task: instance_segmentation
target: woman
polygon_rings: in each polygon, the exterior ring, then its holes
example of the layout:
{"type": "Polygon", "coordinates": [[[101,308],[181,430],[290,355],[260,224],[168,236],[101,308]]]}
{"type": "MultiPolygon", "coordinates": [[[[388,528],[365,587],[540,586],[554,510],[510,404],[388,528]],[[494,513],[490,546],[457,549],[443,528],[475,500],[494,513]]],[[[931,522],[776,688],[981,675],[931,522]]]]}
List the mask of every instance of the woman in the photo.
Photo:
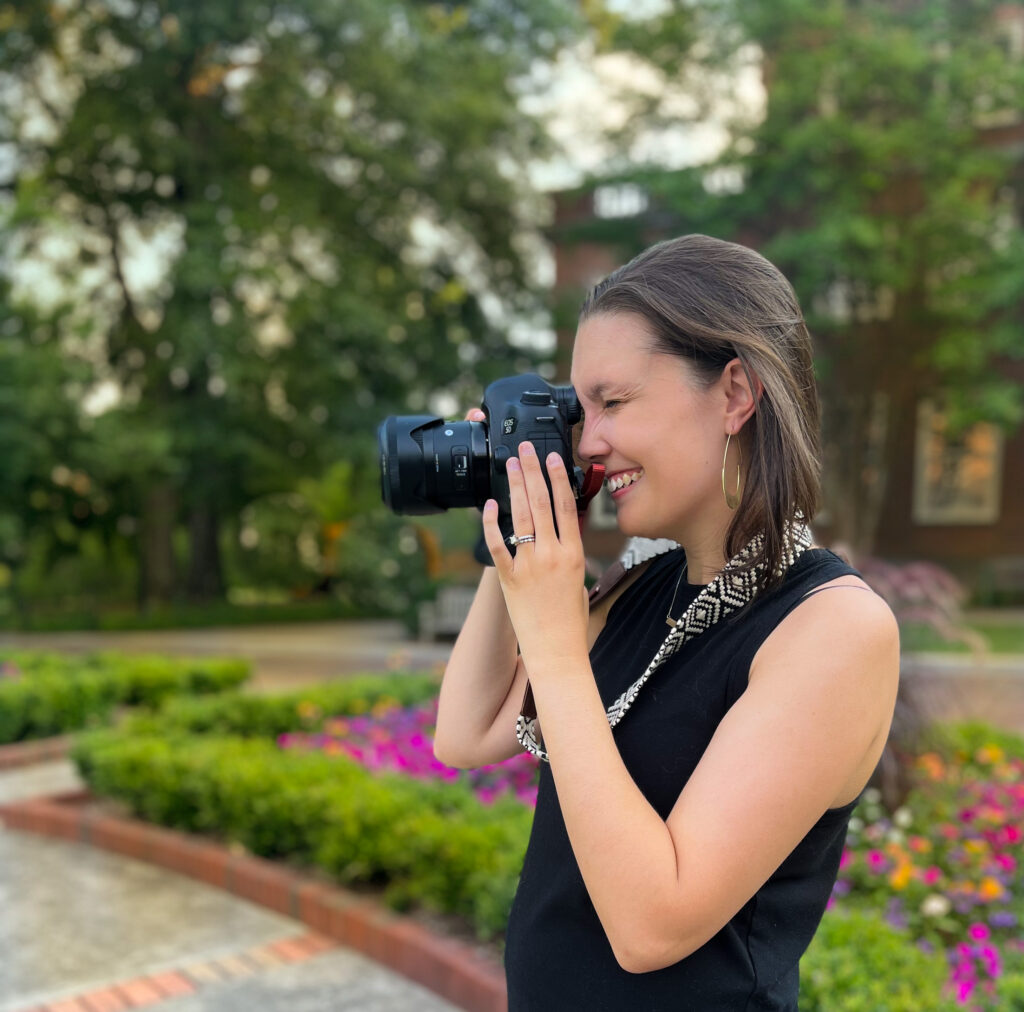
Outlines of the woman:
{"type": "Polygon", "coordinates": [[[482,525],[496,567],[486,572],[443,679],[434,752],[446,763],[467,767],[506,759],[525,745],[545,755],[533,830],[508,928],[506,955],[510,1010],[797,1010],[798,960],[816,930],[836,876],[849,816],[885,745],[898,687],[898,629],[889,609],[837,555],[812,543],[808,527],[819,500],[819,414],[808,333],[792,289],[775,267],[749,249],[699,235],[655,245],[596,286],[582,307],[570,377],[586,412],[577,454],[605,467],[622,532],[639,539],[588,602],[573,495],[558,456],[546,460],[553,495],[547,495],[539,460],[528,443],[509,464],[515,553],[501,540],[493,500],[485,506],[482,525]],[[528,684],[531,711],[519,717],[528,684]]]}

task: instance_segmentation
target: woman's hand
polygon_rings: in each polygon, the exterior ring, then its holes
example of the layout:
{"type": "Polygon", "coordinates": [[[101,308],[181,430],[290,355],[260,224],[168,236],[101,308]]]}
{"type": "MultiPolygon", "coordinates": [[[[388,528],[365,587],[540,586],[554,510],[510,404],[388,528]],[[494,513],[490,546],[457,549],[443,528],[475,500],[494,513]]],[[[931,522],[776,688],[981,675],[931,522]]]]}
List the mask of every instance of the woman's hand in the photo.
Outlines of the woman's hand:
{"type": "Polygon", "coordinates": [[[505,467],[509,481],[514,534],[518,537],[534,534],[536,541],[519,544],[513,558],[498,527],[498,505],[491,499],[484,506],[483,523],[485,540],[496,567],[510,617],[527,670],[538,671],[559,667],[555,661],[578,662],[587,660],[587,599],[584,581],[584,553],[579,531],[575,498],[561,457],[556,453],[549,454],[546,463],[553,493],[549,496],[539,460],[531,443],[520,443],[519,458],[510,458],[505,467]]]}

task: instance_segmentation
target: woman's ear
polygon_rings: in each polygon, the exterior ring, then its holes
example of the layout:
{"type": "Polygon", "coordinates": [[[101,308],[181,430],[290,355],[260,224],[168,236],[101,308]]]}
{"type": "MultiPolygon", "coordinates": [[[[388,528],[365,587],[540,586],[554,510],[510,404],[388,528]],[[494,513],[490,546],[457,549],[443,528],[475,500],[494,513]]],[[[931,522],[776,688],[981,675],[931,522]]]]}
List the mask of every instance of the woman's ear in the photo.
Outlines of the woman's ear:
{"type": "Polygon", "coordinates": [[[726,399],[726,417],[731,422],[734,431],[738,431],[754,413],[764,392],[763,384],[758,377],[746,368],[738,357],[732,360],[724,367],[721,379],[722,389],[726,399]]]}

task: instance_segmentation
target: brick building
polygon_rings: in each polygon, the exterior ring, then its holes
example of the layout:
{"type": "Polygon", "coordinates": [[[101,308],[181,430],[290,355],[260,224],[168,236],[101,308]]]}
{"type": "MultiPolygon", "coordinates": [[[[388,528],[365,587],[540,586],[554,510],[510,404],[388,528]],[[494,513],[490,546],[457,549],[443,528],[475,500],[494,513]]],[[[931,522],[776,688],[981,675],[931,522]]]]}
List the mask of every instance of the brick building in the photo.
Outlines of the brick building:
{"type": "MultiPolygon", "coordinates": [[[[876,554],[893,561],[926,559],[938,563],[960,576],[982,601],[1024,598],[1024,426],[1006,438],[992,425],[976,425],[953,444],[944,434],[941,418],[927,399],[922,399],[904,416],[913,420],[896,431],[898,458],[906,463],[889,474],[878,527],[876,554]]],[[[621,264],[621,254],[610,241],[572,237],[575,226],[602,218],[629,219],[630,230],[638,228],[646,244],[666,237],[664,226],[648,207],[644,193],[628,185],[558,195],[552,232],[556,274],[556,300],[568,307],[577,305],[584,291],[621,264]]],[[[602,563],[614,557],[622,545],[610,499],[604,491],[593,506],[586,542],[588,554],[602,563]]],[[[559,381],[567,381],[572,339],[572,328],[559,328],[559,381]]],[[[999,143],[1024,145],[1024,124],[1000,128],[999,143]]],[[[999,368],[1024,386],[1024,360],[1006,359],[999,368]]],[[[813,524],[817,539],[828,545],[833,540],[826,511],[813,524]]],[[[1020,337],[1024,343],[1024,319],[1020,337]]]]}

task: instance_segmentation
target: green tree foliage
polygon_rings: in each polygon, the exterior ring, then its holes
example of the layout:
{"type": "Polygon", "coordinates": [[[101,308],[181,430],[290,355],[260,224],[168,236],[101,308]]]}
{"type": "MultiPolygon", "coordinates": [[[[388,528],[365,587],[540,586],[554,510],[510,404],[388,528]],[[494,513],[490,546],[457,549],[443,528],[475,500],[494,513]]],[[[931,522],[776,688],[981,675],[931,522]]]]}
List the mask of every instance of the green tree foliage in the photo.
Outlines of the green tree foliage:
{"type": "Polygon", "coordinates": [[[301,0],[172,4],[161,0],[94,0],[46,4],[25,0],[0,6],[0,143],[9,177],[2,209],[12,283],[31,288],[18,264],[44,264],[72,306],[49,333],[62,357],[87,369],[81,399],[94,398],[87,463],[90,480],[104,486],[138,551],[144,600],[217,596],[224,590],[220,551],[225,523],[261,497],[284,494],[337,459],[362,460],[377,419],[390,410],[425,409],[434,390],[465,391],[513,367],[517,353],[506,341],[508,322],[538,312],[527,232],[538,224],[538,204],[526,185],[525,163],[544,148],[544,133],[519,108],[516,87],[535,61],[548,58],[578,30],[568,6],[555,0],[454,4],[396,0],[301,0]],[[174,531],[185,528],[189,541],[187,573],[180,571],[174,531]],[[100,411],[94,397],[112,394],[100,411]]]}
{"type": "Polygon", "coordinates": [[[780,266],[795,285],[818,343],[829,472],[835,479],[828,502],[838,534],[859,548],[870,548],[886,490],[885,476],[902,463],[896,440],[912,427],[916,398],[941,391],[954,429],[983,418],[1012,428],[1024,415],[1020,385],[993,367],[1003,356],[1024,356],[1021,294],[1024,290],[1024,161],[1020,158],[1024,58],[1002,18],[1005,4],[951,0],[786,0],[710,0],[696,5],[705,46],[690,52],[724,88],[731,69],[754,60],[763,66],[766,104],[735,102],[729,128],[731,142],[719,160],[691,171],[642,174],[659,204],[675,213],[665,231],[705,231],[752,245],[780,266]]]}
{"type": "Polygon", "coordinates": [[[36,550],[39,566],[48,567],[75,550],[81,528],[88,517],[103,513],[107,506],[86,474],[58,463],[76,457],[83,439],[76,405],[67,392],[67,385],[76,375],[60,358],[51,344],[34,342],[29,336],[39,322],[29,308],[14,304],[8,286],[0,284],[0,588],[9,587],[15,591],[14,604],[20,608],[23,603],[17,596],[18,576],[28,560],[30,546],[36,550]]]}

